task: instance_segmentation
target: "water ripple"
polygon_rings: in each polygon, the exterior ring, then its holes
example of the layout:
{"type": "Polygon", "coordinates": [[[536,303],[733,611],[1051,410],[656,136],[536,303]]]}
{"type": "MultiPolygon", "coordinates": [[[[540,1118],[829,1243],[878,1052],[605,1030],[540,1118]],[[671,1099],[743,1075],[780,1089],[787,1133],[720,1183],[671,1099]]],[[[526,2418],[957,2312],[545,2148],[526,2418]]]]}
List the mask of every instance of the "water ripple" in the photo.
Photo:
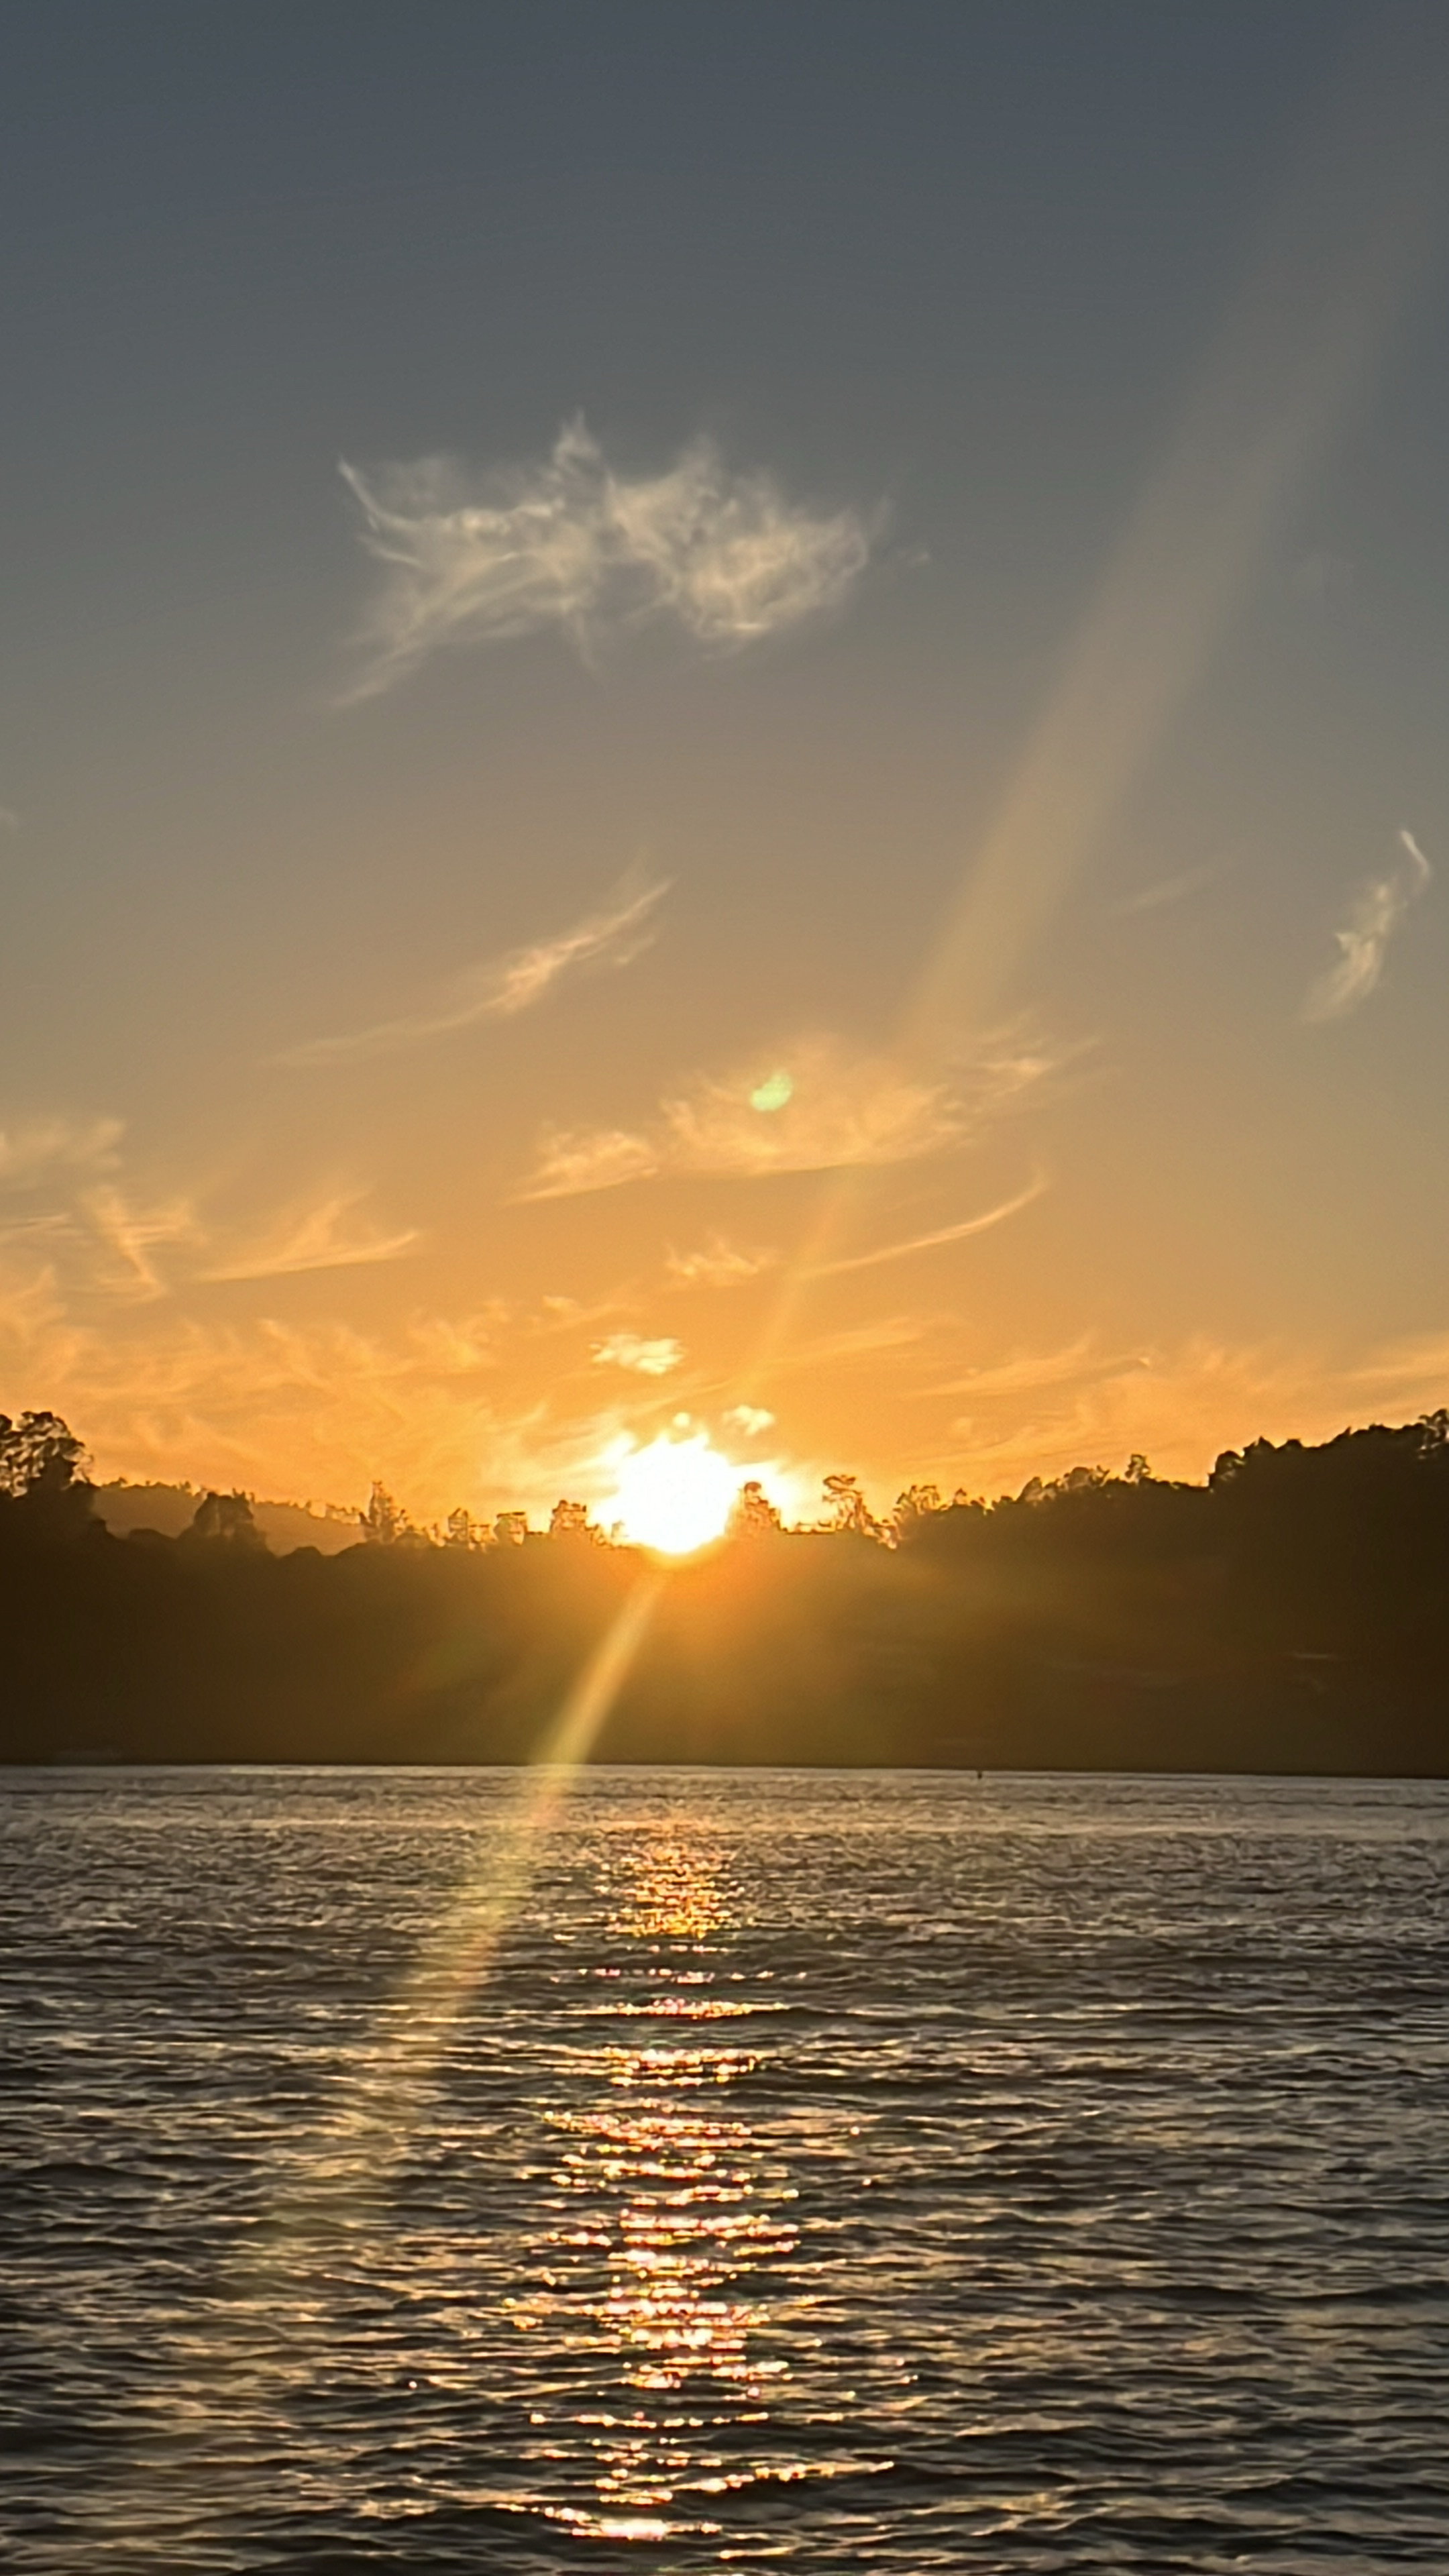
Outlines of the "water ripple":
{"type": "Polygon", "coordinates": [[[5,2149],[1,2525],[11,2565],[46,2576],[509,2570],[515,2576],[780,2563],[825,2572],[1372,2571],[1449,2566],[1449,2198],[1442,2167],[1449,2080],[1449,1792],[1441,1785],[603,1772],[566,1785],[503,1772],[10,1773],[0,1809],[0,2121],[5,2149]]]}

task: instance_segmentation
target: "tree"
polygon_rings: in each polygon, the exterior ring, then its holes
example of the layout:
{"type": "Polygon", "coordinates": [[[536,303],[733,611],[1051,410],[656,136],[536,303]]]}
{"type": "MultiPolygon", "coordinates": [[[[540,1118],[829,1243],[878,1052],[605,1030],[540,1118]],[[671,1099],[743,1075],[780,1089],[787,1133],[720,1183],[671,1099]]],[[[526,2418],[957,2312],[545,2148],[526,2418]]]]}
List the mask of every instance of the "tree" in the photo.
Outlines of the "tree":
{"type": "Polygon", "coordinates": [[[910,1484],[898,1497],[894,1508],[893,1517],[898,1534],[903,1535],[920,1521],[938,1514],[943,1508],[940,1490],[933,1482],[910,1484]]]}
{"type": "Polygon", "coordinates": [[[782,1515],[767,1496],[759,1480],[750,1479],[741,1486],[732,1509],[729,1525],[729,1536],[735,1539],[757,1539],[778,1534],[783,1528],[782,1515]]]}
{"type": "Polygon", "coordinates": [[[358,1516],[363,1537],[367,1544],[388,1546],[395,1545],[407,1534],[409,1527],[406,1515],[386,1487],[375,1481],[372,1486],[369,1507],[358,1516]]]}
{"type": "Polygon", "coordinates": [[[60,1417],[49,1410],[27,1411],[16,1421],[0,1414],[0,1494],[22,1507],[27,1520],[59,1534],[70,1534],[84,1528],[92,1519],[94,1492],[85,1472],[88,1464],[83,1444],[60,1417]]]}
{"type": "Polygon", "coordinates": [[[591,1521],[588,1506],[580,1502],[561,1499],[554,1506],[550,1517],[549,1534],[550,1538],[574,1541],[598,1542],[603,1535],[591,1521]]]}
{"type": "Polygon", "coordinates": [[[48,1410],[24,1412],[17,1423],[0,1414],[0,1491],[21,1500],[39,1491],[60,1494],[83,1482],[86,1459],[83,1444],[59,1416],[48,1410]]]}
{"type": "Polygon", "coordinates": [[[212,1490],[204,1495],[193,1517],[188,1535],[196,1540],[223,1545],[236,1550],[265,1551],[267,1541],[255,1521],[251,1497],[238,1489],[226,1494],[212,1490]]]}
{"type": "Polygon", "coordinates": [[[520,1510],[506,1510],[496,1516],[493,1526],[494,1543],[500,1546],[521,1546],[529,1534],[527,1512],[520,1510]]]}
{"type": "Polygon", "coordinates": [[[880,1539],[883,1535],[883,1526],[871,1512],[857,1477],[837,1470],[826,1475],[822,1482],[829,1517],[826,1526],[836,1531],[880,1539]]]}

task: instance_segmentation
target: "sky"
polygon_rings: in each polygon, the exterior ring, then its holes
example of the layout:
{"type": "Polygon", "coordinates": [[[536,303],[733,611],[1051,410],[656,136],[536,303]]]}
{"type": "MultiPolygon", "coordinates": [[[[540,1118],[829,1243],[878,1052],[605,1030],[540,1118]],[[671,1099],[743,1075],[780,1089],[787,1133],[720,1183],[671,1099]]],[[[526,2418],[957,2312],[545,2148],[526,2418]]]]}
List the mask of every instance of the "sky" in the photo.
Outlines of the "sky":
{"type": "Polygon", "coordinates": [[[381,1478],[418,1517],[608,1498],[628,1457],[663,1432],[707,1442],[801,1513],[827,1471],[857,1471],[880,1502],[914,1481],[993,1494],[1085,1462],[1199,1477],[1225,1447],[1413,1416],[1449,1400],[1449,727],[1447,16],[1417,0],[790,0],[429,0],[103,6],[31,0],[0,29],[0,302],[7,373],[0,688],[0,1407],[53,1406],[87,1439],[98,1471],[352,1504],[381,1478]]]}

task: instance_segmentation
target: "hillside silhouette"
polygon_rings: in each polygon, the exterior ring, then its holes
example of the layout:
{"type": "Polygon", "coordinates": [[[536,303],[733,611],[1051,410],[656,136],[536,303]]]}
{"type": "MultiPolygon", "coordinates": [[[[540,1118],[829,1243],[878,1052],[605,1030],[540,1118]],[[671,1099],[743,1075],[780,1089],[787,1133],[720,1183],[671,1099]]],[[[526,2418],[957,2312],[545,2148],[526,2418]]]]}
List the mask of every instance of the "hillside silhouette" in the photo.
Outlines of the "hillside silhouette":
{"type": "Polygon", "coordinates": [[[821,1524],[788,1531],[752,1487],[725,1542],[668,1570],[593,1530],[583,1506],[562,1501],[546,1534],[508,1512],[484,1529],[457,1512],[443,1533],[416,1532],[380,1487],[338,1553],[307,1545],[273,1554],[246,1495],[201,1494],[180,1534],[106,1528],[77,1437],[52,1413],[0,1419],[0,1612],[4,1634],[3,1760],[517,1762],[548,1754],[559,1709],[614,1625],[649,1587],[637,1651],[587,1753],[592,1759],[1401,1774],[1449,1774],[1449,1413],[1407,1425],[1346,1431],[1319,1447],[1261,1441],[1221,1457],[1204,1485],[1158,1480],[1138,1458],[1120,1476],[1085,1468],[992,1502],[912,1487],[881,1522],[848,1474],[828,1478],[821,1524]]]}

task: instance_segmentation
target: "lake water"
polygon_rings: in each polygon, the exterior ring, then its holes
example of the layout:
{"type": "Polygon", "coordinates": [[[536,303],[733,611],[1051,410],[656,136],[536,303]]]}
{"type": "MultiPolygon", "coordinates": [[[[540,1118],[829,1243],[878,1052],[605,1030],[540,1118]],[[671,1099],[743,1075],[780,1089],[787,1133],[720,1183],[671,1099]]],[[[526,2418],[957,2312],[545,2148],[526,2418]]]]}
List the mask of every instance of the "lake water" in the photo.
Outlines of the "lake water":
{"type": "Polygon", "coordinates": [[[507,1772],[70,1771],[0,1774],[4,2155],[0,2530],[17,2570],[112,2571],[598,2571],[776,2566],[821,2571],[1446,2570],[1449,2555],[1449,1786],[1424,1784],[610,1771],[565,1781],[507,1772]]]}

